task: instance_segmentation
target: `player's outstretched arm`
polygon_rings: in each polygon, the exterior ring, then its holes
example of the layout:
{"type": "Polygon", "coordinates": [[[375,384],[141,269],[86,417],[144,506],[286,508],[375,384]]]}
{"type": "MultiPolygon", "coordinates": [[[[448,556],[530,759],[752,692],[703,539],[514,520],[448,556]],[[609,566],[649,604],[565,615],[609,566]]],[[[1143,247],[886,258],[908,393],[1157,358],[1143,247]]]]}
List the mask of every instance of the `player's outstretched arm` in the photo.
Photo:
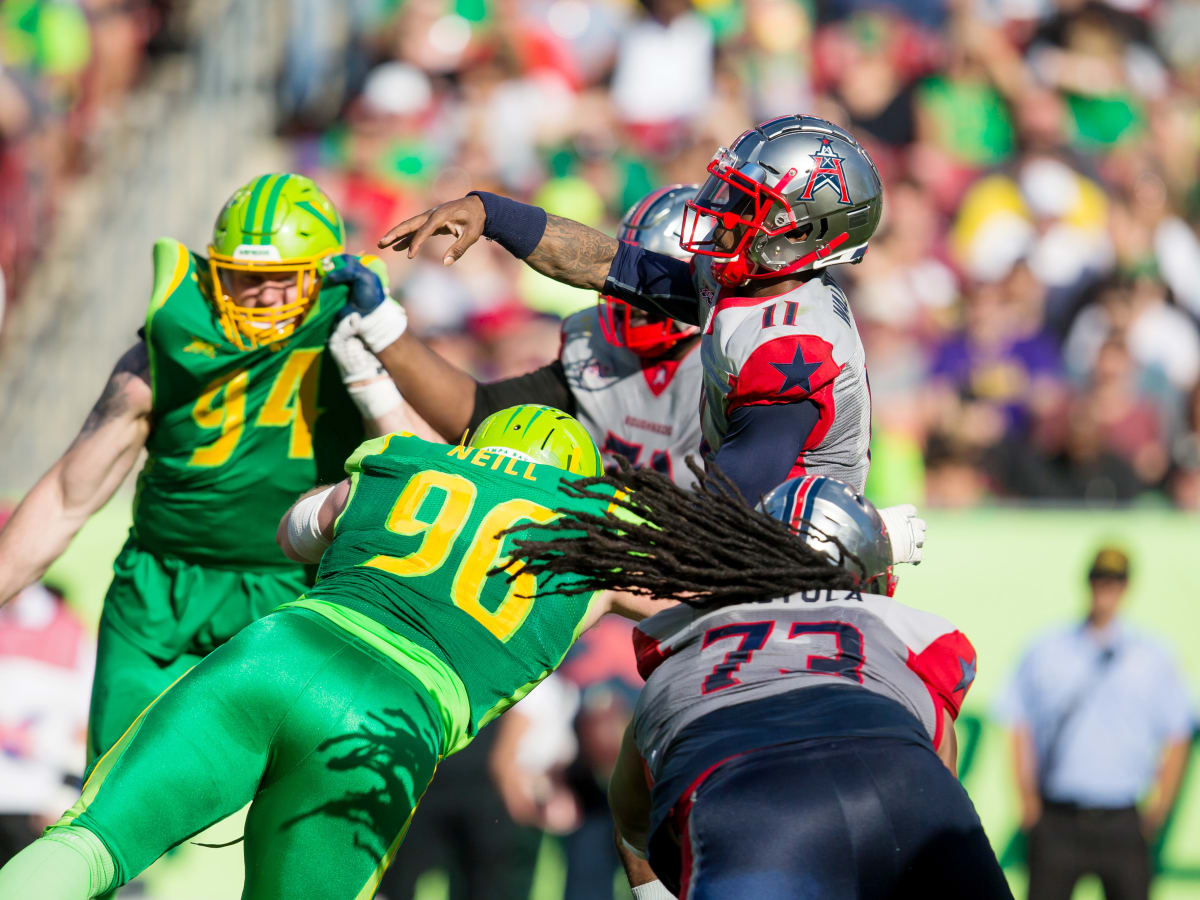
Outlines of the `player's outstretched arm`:
{"type": "Polygon", "coordinates": [[[77,531],[113,494],[134,465],[150,433],[152,405],[147,348],[140,341],[119,359],[102,393],[70,446],[25,496],[0,535],[0,606],[41,575],[64,552],[77,531]]]}
{"type": "Polygon", "coordinates": [[[391,247],[397,251],[407,251],[408,258],[414,258],[428,238],[440,234],[453,235],[456,239],[443,256],[443,265],[452,265],[482,236],[495,240],[540,273],[573,286],[598,291],[602,289],[618,247],[616,239],[573,220],[547,214],[544,210],[492,194],[473,192],[467,196],[438,206],[408,219],[391,229],[378,243],[379,248],[391,247]]]}

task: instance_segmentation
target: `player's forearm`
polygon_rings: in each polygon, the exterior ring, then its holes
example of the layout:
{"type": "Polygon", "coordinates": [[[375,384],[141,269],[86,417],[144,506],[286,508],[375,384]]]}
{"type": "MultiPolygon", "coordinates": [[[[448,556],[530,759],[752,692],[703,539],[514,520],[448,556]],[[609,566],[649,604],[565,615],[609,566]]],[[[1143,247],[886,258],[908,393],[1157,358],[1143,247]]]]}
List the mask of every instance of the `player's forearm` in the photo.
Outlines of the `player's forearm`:
{"type": "Polygon", "coordinates": [[[619,830],[615,830],[614,837],[617,853],[628,880],[631,888],[654,882],[657,878],[647,860],[634,853],[622,838],[619,830]]]}
{"type": "Polygon", "coordinates": [[[1012,746],[1014,770],[1022,811],[1022,825],[1027,828],[1032,826],[1040,816],[1041,804],[1032,738],[1027,729],[1019,725],[1014,728],[1012,736],[1012,746]]]}
{"type": "Polygon", "coordinates": [[[443,358],[410,333],[406,333],[378,353],[379,360],[413,410],[447,441],[459,440],[470,421],[474,409],[476,384],[475,379],[443,358]]]}
{"type": "Polygon", "coordinates": [[[42,576],[50,565],[65,551],[80,528],[113,494],[137,458],[135,452],[127,459],[122,459],[109,471],[90,479],[69,471],[71,461],[67,458],[61,459],[38,482],[22,501],[0,535],[0,606],[42,576]]]}
{"type": "Polygon", "coordinates": [[[1150,817],[1156,827],[1160,827],[1169,814],[1176,801],[1186,767],[1190,749],[1190,740],[1186,738],[1168,743],[1164,752],[1154,791],[1154,799],[1150,817]]]}
{"type": "Polygon", "coordinates": [[[525,262],[538,272],[555,280],[581,288],[597,291],[602,290],[618,248],[617,240],[601,232],[569,219],[548,214],[545,232],[534,250],[525,258],[525,262]]]}

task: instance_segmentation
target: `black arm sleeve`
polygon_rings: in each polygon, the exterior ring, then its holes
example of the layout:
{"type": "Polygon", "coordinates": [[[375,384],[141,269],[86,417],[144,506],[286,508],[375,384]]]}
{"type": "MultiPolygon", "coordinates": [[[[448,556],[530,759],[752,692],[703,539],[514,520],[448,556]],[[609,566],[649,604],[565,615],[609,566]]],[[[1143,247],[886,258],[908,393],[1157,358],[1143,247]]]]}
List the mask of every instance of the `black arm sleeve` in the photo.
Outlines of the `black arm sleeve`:
{"type": "Polygon", "coordinates": [[[662,314],[687,324],[699,325],[699,304],[690,264],[662,254],[649,251],[628,242],[620,241],[604,285],[604,293],[625,301],[648,312],[662,314]]]}
{"type": "Polygon", "coordinates": [[[482,420],[492,413],[518,404],[533,403],[554,407],[574,416],[578,407],[569,388],[561,361],[556,360],[550,364],[521,376],[490,383],[476,383],[475,403],[469,424],[470,429],[475,429],[482,420]]]}
{"type": "Polygon", "coordinates": [[[729,417],[729,429],[713,461],[738,487],[749,504],[756,504],[761,497],[786,479],[798,462],[808,438],[819,419],[819,408],[811,399],[798,402],[765,404],[739,407],[729,417]]]}

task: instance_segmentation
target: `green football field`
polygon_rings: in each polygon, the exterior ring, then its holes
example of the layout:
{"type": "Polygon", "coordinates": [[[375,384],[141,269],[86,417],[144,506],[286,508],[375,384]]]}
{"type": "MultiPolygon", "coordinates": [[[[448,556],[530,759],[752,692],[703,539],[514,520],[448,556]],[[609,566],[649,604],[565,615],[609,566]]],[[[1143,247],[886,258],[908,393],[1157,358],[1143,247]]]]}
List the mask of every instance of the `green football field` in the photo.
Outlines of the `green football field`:
{"type": "MultiPolygon", "coordinates": [[[[1084,605],[1084,573],[1097,544],[1115,540],[1129,547],[1134,568],[1126,613],[1132,622],[1158,635],[1173,651],[1187,673],[1194,703],[1200,692],[1200,564],[1200,522],[1195,515],[1152,509],[1117,511],[1063,511],[996,508],[959,513],[931,512],[925,564],[903,570],[897,598],[950,617],[971,639],[979,652],[978,678],[960,721],[961,774],[1020,897],[1023,877],[1016,838],[1016,809],[1004,731],[988,719],[989,703],[1014,666],[1023,645],[1040,630],[1078,616],[1084,605]]],[[[49,573],[90,621],[95,621],[107,582],[109,564],[124,540],[130,497],[121,494],[85,527],[79,538],[49,573]]],[[[238,897],[241,880],[240,845],[216,850],[186,846],[158,863],[143,878],[149,900],[219,900],[238,897]]],[[[1164,835],[1159,857],[1162,874],[1155,885],[1154,900],[1200,899],[1200,751],[1195,747],[1181,802],[1164,835]]],[[[544,842],[533,895],[536,900],[561,899],[564,862],[556,841],[544,842]]],[[[220,823],[199,841],[223,843],[241,835],[237,818],[220,823]]],[[[420,900],[439,900],[446,895],[444,877],[434,871],[422,884],[420,900]]],[[[1084,883],[1076,898],[1100,897],[1098,883],[1084,883]]],[[[412,827],[420,828],[419,811],[412,827]]]]}

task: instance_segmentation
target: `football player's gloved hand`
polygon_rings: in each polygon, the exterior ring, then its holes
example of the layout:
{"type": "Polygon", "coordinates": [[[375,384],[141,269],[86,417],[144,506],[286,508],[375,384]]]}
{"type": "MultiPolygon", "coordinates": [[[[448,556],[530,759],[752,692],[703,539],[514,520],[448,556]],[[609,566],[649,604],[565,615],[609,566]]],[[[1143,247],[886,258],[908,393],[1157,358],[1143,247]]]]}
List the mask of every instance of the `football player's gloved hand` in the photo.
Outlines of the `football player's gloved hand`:
{"type": "Polygon", "coordinates": [[[348,321],[353,331],[373,353],[378,353],[399,338],[407,328],[407,315],[404,309],[388,295],[379,276],[353,255],[344,254],[337,258],[343,265],[324,274],[323,286],[347,285],[349,289],[346,304],[338,314],[339,328],[348,321]]]}
{"type": "Polygon", "coordinates": [[[335,328],[328,341],[329,350],[337,364],[348,393],[365,419],[378,419],[393,410],[402,403],[402,396],[379,362],[354,331],[356,323],[345,317],[335,328]]]}
{"type": "Polygon", "coordinates": [[[892,550],[893,563],[910,563],[919,564],[922,558],[927,526],[925,520],[919,517],[917,509],[912,503],[878,509],[887,530],[892,550]]]}

